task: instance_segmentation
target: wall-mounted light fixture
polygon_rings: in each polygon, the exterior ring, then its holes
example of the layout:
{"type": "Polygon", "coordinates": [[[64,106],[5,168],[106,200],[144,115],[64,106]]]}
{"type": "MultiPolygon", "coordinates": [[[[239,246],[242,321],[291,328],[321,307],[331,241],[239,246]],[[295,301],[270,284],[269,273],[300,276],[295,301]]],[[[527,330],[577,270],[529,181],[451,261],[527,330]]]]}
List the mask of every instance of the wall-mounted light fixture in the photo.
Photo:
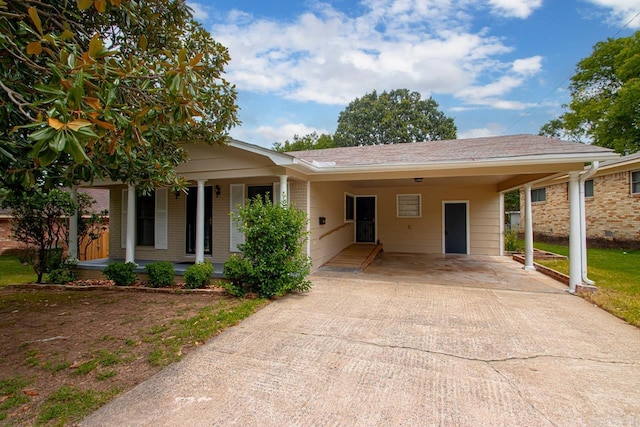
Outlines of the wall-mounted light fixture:
{"type": "Polygon", "coordinates": [[[415,183],[419,183],[423,182],[423,178],[421,177],[416,177],[415,179],[414,177],[414,181],[415,183]]]}
{"type": "Polygon", "coordinates": [[[219,185],[215,185],[214,189],[216,197],[217,198],[219,197],[221,193],[221,189],[219,185]]]}
{"type": "Polygon", "coordinates": [[[176,200],[178,199],[180,195],[180,191],[179,190],[175,190],[174,193],[176,200]]]}
{"type": "Polygon", "coordinates": [[[326,223],[326,217],[319,217],[319,225],[325,225],[326,223]]]}

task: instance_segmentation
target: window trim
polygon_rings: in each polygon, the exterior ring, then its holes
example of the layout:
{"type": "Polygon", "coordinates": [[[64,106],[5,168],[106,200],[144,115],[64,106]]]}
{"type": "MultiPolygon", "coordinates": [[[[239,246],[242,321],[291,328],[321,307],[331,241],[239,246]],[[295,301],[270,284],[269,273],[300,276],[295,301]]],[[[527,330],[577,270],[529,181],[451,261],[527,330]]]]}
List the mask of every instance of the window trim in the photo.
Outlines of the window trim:
{"type": "Polygon", "coordinates": [[[538,187],[540,188],[531,189],[531,202],[534,203],[545,203],[547,199],[546,198],[546,187],[538,187]],[[535,194],[539,194],[541,191],[545,197],[541,200],[535,200],[534,195],[535,194]]]}
{"type": "MultiPolygon", "coordinates": [[[[422,218],[422,194],[418,193],[406,194],[407,193],[396,194],[396,218],[422,218]],[[412,197],[417,197],[417,215],[413,214],[406,215],[401,213],[401,199],[405,199],[405,203],[410,202],[412,197]]],[[[415,208],[415,200],[409,205],[411,208],[415,208]]],[[[403,203],[402,206],[408,206],[403,203]]]]}
{"type": "Polygon", "coordinates": [[[595,193],[595,183],[593,178],[585,180],[584,183],[584,194],[585,198],[589,198],[590,199],[594,197],[595,193]],[[587,189],[587,183],[590,182],[591,182],[591,195],[588,194],[587,189]]]}
{"type": "Polygon", "coordinates": [[[634,184],[638,185],[639,190],[640,190],[640,170],[635,170],[637,171],[630,171],[630,194],[633,196],[640,196],[640,191],[635,191],[634,190],[634,184]],[[634,174],[637,174],[637,179],[635,182],[634,179],[634,174]]]}

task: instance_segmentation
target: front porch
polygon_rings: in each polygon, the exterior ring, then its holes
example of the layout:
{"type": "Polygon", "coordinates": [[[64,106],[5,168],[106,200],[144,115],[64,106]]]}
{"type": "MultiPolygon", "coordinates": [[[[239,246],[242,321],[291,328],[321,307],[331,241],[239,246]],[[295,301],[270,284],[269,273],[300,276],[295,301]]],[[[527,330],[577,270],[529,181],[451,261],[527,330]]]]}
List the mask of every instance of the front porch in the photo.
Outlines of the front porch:
{"type": "Polygon", "coordinates": [[[321,267],[321,269],[326,270],[349,272],[357,272],[365,270],[383,249],[382,244],[352,244],[343,250],[337,255],[321,267]]]}

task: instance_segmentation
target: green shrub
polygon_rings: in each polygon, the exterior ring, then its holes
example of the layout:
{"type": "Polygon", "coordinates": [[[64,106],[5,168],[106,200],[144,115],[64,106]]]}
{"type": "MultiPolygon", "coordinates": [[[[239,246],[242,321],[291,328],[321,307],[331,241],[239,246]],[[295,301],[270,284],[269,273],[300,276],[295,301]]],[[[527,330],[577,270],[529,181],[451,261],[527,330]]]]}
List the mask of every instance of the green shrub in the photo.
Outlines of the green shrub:
{"type": "Polygon", "coordinates": [[[225,263],[224,272],[230,283],[228,287],[233,292],[250,291],[267,298],[277,295],[282,295],[290,291],[308,291],[312,283],[305,278],[310,273],[311,260],[304,252],[304,245],[308,236],[306,230],[307,218],[304,212],[278,204],[273,204],[270,200],[259,197],[252,200],[233,217],[240,230],[245,236],[245,243],[238,246],[243,256],[233,256],[225,263]]]}
{"type": "Polygon", "coordinates": [[[195,289],[204,287],[210,284],[211,278],[214,272],[214,268],[212,264],[208,262],[194,264],[188,267],[184,274],[185,288],[195,289]]]}
{"type": "Polygon", "coordinates": [[[115,285],[120,286],[130,286],[136,281],[136,277],[135,270],[138,266],[134,263],[130,262],[125,263],[121,262],[115,262],[110,264],[104,269],[103,274],[110,280],[114,281],[115,285]]]}
{"type": "Polygon", "coordinates": [[[517,249],[517,232],[514,230],[507,230],[505,231],[504,242],[504,247],[505,251],[511,252],[515,252],[517,249]]]}
{"type": "Polygon", "coordinates": [[[50,270],[47,274],[48,282],[54,284],[64,284],[76,280],[77,276],[74,270],[78,260],[70,260],[68,259],[63,261],[55,268],[50,270]]]}
{"type": "Polygon", "coordinates": [[[250,286],[244,282],[245,273],[250,267],[248,259],[243,258],[236,254],[234,254],[224,263],[224,275],[227,280],[220,283],[220,286],[224,288],[230,295],[237,297],[244,297],[250,289],[250,286]]]}
{"type": "Polygon", "coordinates": [[[45,272],[50,272],[59,269],[63,266],[64,262],[64,255],[63,248],[50,248],[45,251],[45,272]]]}
{"type": "Polygon", "coordinates": [[[74,264],[66,264],[62,267],[58,269],[53,270],[48,273],[48,282],[54,284],[64,284],[73,281],[77,279],[77,275],[73,269],[74,264]]]}
{"type": "Polygon", "coordinates": [[[164,287],[171,287],[174,283],[174,268],[172,263],[167,261],[162,261],[149,264],[144,268],[149,276],[149,280],[151,287],[157,288],[164,287]]]}

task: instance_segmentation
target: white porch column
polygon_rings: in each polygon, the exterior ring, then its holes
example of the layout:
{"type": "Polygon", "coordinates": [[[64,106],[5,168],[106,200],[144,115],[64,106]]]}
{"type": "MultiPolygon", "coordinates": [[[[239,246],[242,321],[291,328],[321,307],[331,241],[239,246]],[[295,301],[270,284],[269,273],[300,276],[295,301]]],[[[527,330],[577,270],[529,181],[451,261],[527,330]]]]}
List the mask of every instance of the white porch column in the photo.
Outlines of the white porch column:
{"type": "Polygon", "coordinates": [[[127,194],[127,219],[125,258],[125,262],[131,262],[135,263],[135,251],[136,209],[136,187],[129,183],[127,194]]]}
{"type": "MultiPolygon", "coordinates": [[[[73,215],[70,215],[69,220],[68,246],[68,258],[71,260],[78,260],[78,211],[76,208],[73,215]]],[[[70,194],[72,200],[77,203],[78,197],[77,186],[72,186],[70,194]]]]}
{"type": "Polygon", "coordinates": [[[287,183],[288,181],[288,176],[286,175],[281,175],[279,176],[280,180],[280,199],[282,203],[286,206],[289,206],[289,202],[288,187],[287,183]]]}
{"type": "Polygon", "coordinates": [[[531,185],[527,184],[524,188],[525,198],[525,259],[524,270],[535,270],[534,264],[533,253],[533,231],[532,218],[531,185]]]}
{"type": "Polygon", "coordinates": [[[574,293],[576,290],[576,286],[582,283],[581,276],[582,259],[581,248],[580,217],[579,180],[579,172],[569,172],[568,194],[570,211],[569,220],[569,277],[569,292],[574,293]]]}
{"type": "Polygon", "coordinates": [[[196,229],[196,257],[195,262],[200,263],[204,262],[204,232],[205,228],[204,219],[205,203],[204,180],[198,180],[197,183],[196,229]]]}

